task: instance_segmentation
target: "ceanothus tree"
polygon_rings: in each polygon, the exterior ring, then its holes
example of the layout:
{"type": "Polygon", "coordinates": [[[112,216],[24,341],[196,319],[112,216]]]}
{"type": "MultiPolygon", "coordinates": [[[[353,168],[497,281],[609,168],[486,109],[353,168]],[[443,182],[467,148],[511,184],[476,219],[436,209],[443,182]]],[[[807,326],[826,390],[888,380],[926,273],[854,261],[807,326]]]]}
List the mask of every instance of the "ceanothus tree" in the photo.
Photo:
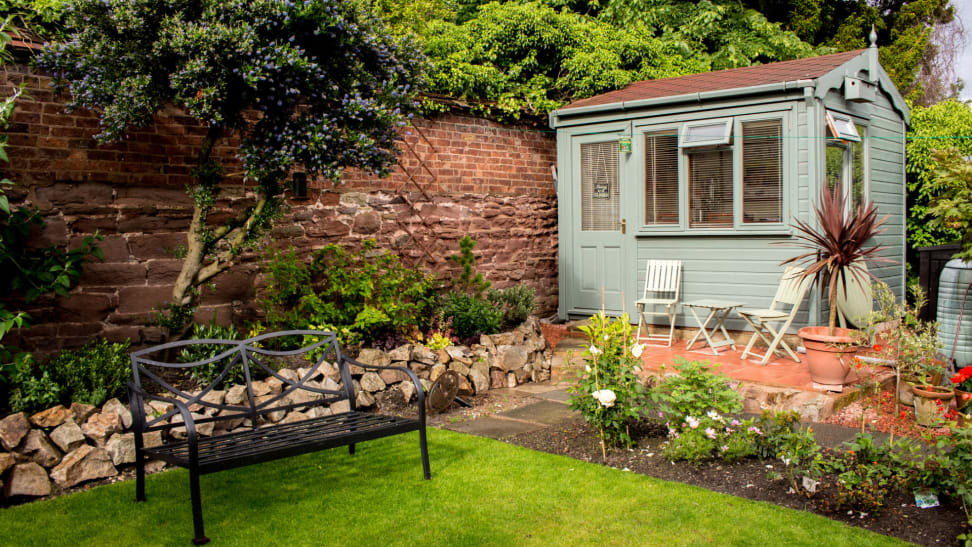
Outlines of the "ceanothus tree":
{"type": "Polygon", "coordinates": [[[357,167],[383,176],[397,155],[396,140],[413,107],[411,95],[420,77],[422,57],[409,41],[392,39],[358,1],[335,0],[74,0],[66,10],[70,28],[75,29],[67,41],[48,45],[37,64],[51,72],[56,90],[70,90],[69,109],[84,108],[98,112],[101,121],[100,142],[122,141],[129,129],[150,124],[154,113],[167,104],[175,104],[206,127],[193,173],[195,181],[187,190],[195,202],[183,267],[174,287],[169,327],[178,331],[198,302],[199,287],[233,265],[235,259],[264,234],[280,210],[281,183],[295,165],[335,181],[346,167],[357,167]],[[214,146],[230,137],[237,137],[245,178],[256,186],[252,201],[228,221],[215,226],[207,222],[224,178],[224,167],[213,154],[214,146]]]}

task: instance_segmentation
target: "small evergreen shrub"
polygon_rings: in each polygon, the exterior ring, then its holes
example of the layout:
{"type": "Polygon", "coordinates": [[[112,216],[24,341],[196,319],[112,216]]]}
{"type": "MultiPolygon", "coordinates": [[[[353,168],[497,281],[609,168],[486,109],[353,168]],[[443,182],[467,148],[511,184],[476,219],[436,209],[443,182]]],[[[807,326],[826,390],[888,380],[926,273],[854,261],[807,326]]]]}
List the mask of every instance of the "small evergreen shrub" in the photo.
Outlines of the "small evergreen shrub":
{"type": "Polygon", "coordinates": [[[488,301],[467,293],[450,292],[440,301],[440,311],[447,321],[451,319],[451,324],[456,337],[465,342],[475,338],[482,334],[491,334],[499,332],[502,328],[503,322],[502,311],[488,301]]]}
{"type": "Polygon", "coordinates": [[[724,375],[711,372],[713,366],[706,361],[689,361],[676,357],[674,367],[678,374],[665,377],[651,392],[651,399],[655,401],[671,423],[680,423],[688,416],[700,417],[712,410],[722,415],[742,411],[741,396],[731,388],[728,380],[724,375]]]}
{"type": "Polygon", "coordinates": [[[535,298],[535,290],[531,287],[524,285],[517,285],[499,290],[490,290],[487,294],[487,300],[501,310],[502,315],[503,329],[513,328],[525,321],[529,315],[533,313],[536,307],[535,298]]]}
{"type": "MultiPolygon", "coordinates": [[[[215,316],[209,324],[195,324],[192,329],[191,339],[212,339],[237,340],[241,338],[239,333],[233,325],[227,326],[217,325],[215,316]]],[[[213,344],[192,344],[183,348],[179,354],[179,362],[187,363],[210,359],[230,349],[228,345],[212,343],[213,344]]],[[[213,382],[230,361],[224,359],[211,363],[192,367],[189,372],[192,379],[200,384],[207,385],[213,382]]],[[[231,368],[221,385],[243,384],[245,380],[242,364],[238,364],[231,368]]],[[[263,376],[257,374],[260,370],[256,367],[251,367],[251,376],[263,376]]]]}

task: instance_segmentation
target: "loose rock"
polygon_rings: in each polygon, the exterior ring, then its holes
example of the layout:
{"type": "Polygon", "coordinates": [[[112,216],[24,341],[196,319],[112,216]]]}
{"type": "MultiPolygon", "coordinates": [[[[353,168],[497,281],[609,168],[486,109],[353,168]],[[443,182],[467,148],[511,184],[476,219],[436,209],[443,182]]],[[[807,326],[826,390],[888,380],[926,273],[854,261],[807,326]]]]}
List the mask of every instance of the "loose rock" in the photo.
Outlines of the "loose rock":
{"type": "Polygon", "coordinates": [[[136,455],[134,437],[134,433],[127,433],[125,434],[116,434],[111,437],[106,444],[106,449],[114,465],[120,465],[128,463],[134,463],[136,459],[136,455]]]}
{"type": "Polygon", "coordinates": [[[362,376],[360,382],[363,390],[372,393],[380,391],[385,389],[386,385],[379,375],[373,372],[368,372],[362,376]]]}
{"type": "Polygon", "coordinates": [[[105,403],[102,408],[102,412],[113,412],[118,415],[118,416],[124,429],[131,428],[132,422],[132,415],[128,408],[120,402],[117,398],[113,398],[105,403]]]}
{"type": "Polygon", "coordinates": [[[77,402],[71,404],[70,409],[75,423],[80,424],[84,423],[94,414],[99,410],[95,406],[81,403],[75,403],[77,402]]]}
{"type": "Polygon", "coordinates": [[[5,450],[11,451],[15,449],[31,430],[30,424],[26,416],[23,412],[18,412],[7,417],[0,421],[0,442],[5,450]]]}
{"type": "Polygon", "coordinates": [[[117,475],[117,470],[112,463],[109,455],[106,450],[85,444],[65,456],[61,463],[51,471],[51,477],[59,486],[67,488],[83,482],[117,475]]]}
{"type": "Polygon", "coordinates": [[[115,433],[122,431],[121,421],[116,413],[108,411],[99,413],[92,416],[81,428],[85,436],[90,439],[99,447],[103,448],[108,438],[115,433]]]}
{"type": "Polygon", "coordinates": [[[15,465],[8,475],[4,484],[4,494],[7,497],[18,496],[45,496],[51,494],[51,487],[47,472],[41,466],[34,462],[28,462],[15,465]]]}
{"type": "Polygon", "coordinates": [[[85,443],[85,437],[80,427],[72,419],[57,427],[50,435],[50,439],[64,452],[71,452],[81,445],[85,443]]]}
{"type": "Polygon", "coordinates": [[[45,468],[49,468],[56,465],[61,461],[62,453],[50,441],[45,433],[39,429],[32,429],[25,438],[21,452],[31,458],[31,460],[45,468]]]}
{"type": "Polygon", "coordinates": [[[73,416],[70,410],[62,405],[57,405],[35,414],[30,417],[30,421],[35,427],[46,428],[51,428],[58,427],[73,416]]]}

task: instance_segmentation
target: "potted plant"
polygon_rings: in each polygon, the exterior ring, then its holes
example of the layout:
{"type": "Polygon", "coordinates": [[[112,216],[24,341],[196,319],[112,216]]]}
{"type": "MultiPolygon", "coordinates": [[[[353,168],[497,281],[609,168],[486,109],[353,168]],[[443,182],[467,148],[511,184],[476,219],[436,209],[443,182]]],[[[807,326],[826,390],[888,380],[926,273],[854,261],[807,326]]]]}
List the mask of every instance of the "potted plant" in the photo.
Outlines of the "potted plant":
{"type": "Polygon", "coordinates": [[[836,327],[838,287],[846,287],[852,278],[863,285],[870,274],[861,265],[867,261],[891,261],[876,256],[883,247],[867,243],[883,231],[880,227],[889,217],[878,219],[875,205],[871,201],[850,211],[845,197],[837,186],[831,191],[824,184],[814,213],[819,227],[815,227],[796,218],[798,246],[808,251],[785,261],[780,265],[797,264],[805,267],[802,277],[811,277],[814,285],[827,288],[829,307],[829,326],[807,326],[798,331],[805,347],[812,381],[828,390],[841,391],[850,370],[850,355],[856,351],[855,341],[858,335],[850,329],[836,327]]]}
{"type": "Polygon", "coordinates": [[[958,371],[951,379],[956,397],[957,410],[967,413],[972,410],[972,366],[966,366],[958,371]]]}

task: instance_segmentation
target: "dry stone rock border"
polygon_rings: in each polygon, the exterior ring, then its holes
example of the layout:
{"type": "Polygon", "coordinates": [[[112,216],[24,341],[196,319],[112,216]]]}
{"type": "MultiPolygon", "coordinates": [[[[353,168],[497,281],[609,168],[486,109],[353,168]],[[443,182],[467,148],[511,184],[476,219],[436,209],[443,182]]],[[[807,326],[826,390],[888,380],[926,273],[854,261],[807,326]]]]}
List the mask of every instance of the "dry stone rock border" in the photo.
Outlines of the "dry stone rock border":
{"type": "MultiPolygon", "coordinates": [[[[5,497],[40,497],[90,481],[113,477],[136,460],[131,410],[117,399],[111,399],[99,408],[74,402],[69,408],[59,405],[29,416],[19,411],[0,420],[0,493],[5,497]]],[[[460,395],[469,396],[489,390],[548,380],[550,376],[551,358],[537,320],[533,316],[511,332],[481,337],[479,344],[434,350],[418,345],[405,345],[388,352],[375,349],[363,349],[356,359],[366,364],[407,367],[417,374],[425,390],[446,371],[455,371],[460,377],[460,395]]],[[[359,367],[351,366],[357,408],[366,409],[386,402],[400,406],[415,399],[415,386],[401,371],[366,372],[359,367]]],[[[342,401],[328,408],[314,407],[314,415],[297,411],[271,413],[262,419],[269,423],[285,423],[349,410],[348,401],[342,401]]],[[[245,401],[245,386],[235,385],[226,390],[210,392],[204,400],[217,404],[239,405],[245,401]]],[[[237,424],[225,421],[198,425],[196,430],[202,435],[216,435],[241,427],[252,427],[248,420],[241,419],[237,424]]],[[[255,398],[269,398],[281,392],[283,383],[275,378],[252,383],[255,398]]],[[[148,447],[162,445],[164,433],[176,438],[185,438],[185,428],[175,427],[165,431],[154,431],[143,435],[148,447]]],[[[153,400],[145,409],[148,414],[166,413],[172,405],[153,400]]],[[[335,390],[341,377],[330,378],[325,365],[321,386],[335,390]]],[[[284,369],[277,372],[283,377],[295,381],[307,371],[284,369]]],[[[212,415],[217,409],[199,406],[189,409],[199,416],[212,415]]],[[[146,465],[149,473],[165,468],[164,462],[154,461],[146,465]]],[[[181,416],[176,414],[169,423],[181,423],[181,416]]]]}

